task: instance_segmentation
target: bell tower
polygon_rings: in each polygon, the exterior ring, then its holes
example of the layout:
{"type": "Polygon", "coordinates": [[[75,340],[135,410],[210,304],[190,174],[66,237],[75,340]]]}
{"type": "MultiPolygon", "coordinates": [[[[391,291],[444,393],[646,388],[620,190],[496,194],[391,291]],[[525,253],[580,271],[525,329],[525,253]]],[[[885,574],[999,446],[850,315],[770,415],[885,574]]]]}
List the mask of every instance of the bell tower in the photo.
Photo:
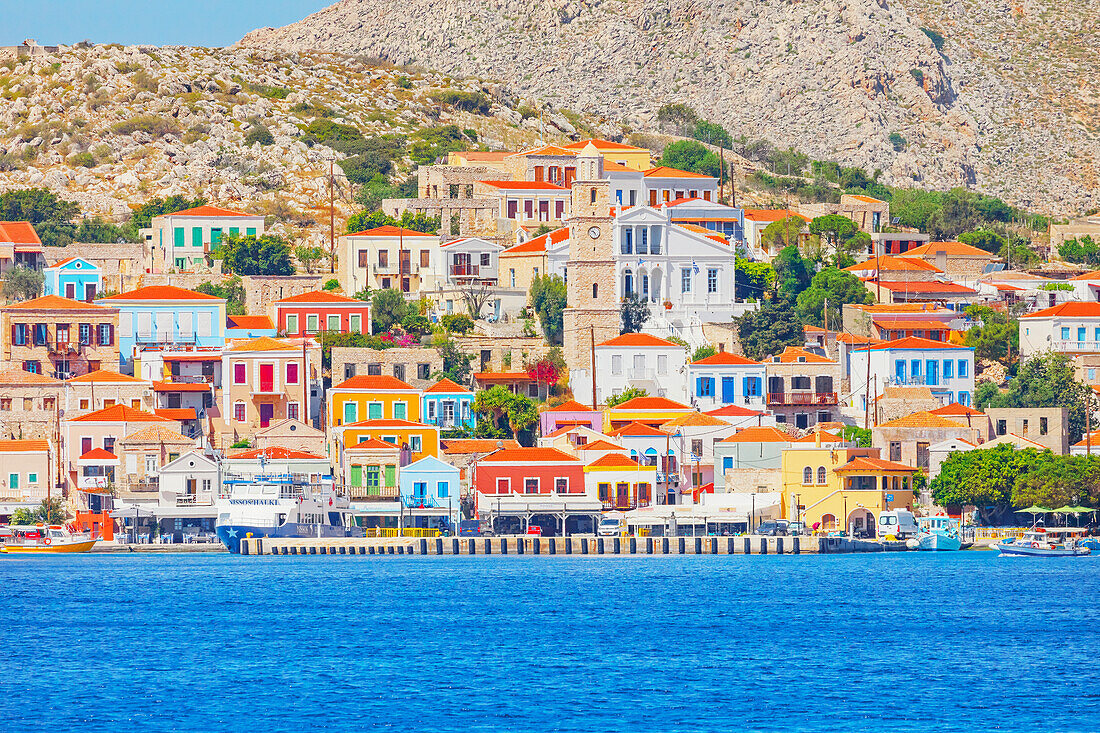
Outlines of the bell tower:
{"type": "Polygon", "coordinates": [[[567,307],[563,312],[564,342],[564,356],[570,371],[570,384],[578,401],[592,403],[592,342],[598,344],[619,335],[620,327],[619,305],[616,293],[617,278],[613,249],[613,218],[611,214],[610,184],[604,176],[602,155],[578,155],[577,162],[577,177],[571,188],[571,217],[569,221],[569,258],[566,264],[567,278],[567,307]]]}

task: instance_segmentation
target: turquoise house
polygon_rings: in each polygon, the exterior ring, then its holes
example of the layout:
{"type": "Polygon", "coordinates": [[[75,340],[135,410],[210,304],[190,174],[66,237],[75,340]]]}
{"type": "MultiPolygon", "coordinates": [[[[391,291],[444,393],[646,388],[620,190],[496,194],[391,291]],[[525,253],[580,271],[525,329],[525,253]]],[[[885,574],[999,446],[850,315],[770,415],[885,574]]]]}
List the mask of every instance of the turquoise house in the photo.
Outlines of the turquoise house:
{"type": "Polygon", "coordinates": [[[442,431],[467,428],[471,429],[475,428],[475,419],[472,407],[474,393],[447,378],[445,378],[423,391],[421,399],[421,422],[439,427],[442,431]]]}
{"type": "Polygon", "coordinates": [[[78,301],[91,302],[102,289],[102,272],[100,268],[89,261],[79,257],[70,257],[44,269],[44,295],[55,295],[78,301]]]}
{"type": "Polygon", "coordinates": [[[460,473],[458,468],[431,456],[427,456],[400,469],[398,481],[404,527],[429,528],[441,528],[457,521],[460,508],[460,473]]]}
{"type": "Polygon", "coordinates": [[[119,309],[118,341],[120,352],[120,365],[125,373],[132,369],[135,350],[154,348],[180,350],[207,349],[224,349],[226,336],[226,299],[173,286],[145,286],[134,291],[99,299],[95,303],[119,309]]]}

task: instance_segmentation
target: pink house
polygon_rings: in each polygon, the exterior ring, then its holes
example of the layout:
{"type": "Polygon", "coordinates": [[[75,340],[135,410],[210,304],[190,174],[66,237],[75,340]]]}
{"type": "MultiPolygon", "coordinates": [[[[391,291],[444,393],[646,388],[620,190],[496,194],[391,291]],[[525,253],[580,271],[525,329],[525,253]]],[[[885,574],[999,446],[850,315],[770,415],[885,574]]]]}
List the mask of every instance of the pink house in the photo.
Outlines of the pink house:
{"type": "Polygon", "coordinates": [[[556,407],[547,409],[540,414],[540,427],[541,435],[547,436],[564,427],[586,426],[598,432],[603,432],[603,414],[598,410],[594,410],[574,400],[570,400],[556,407]]]}

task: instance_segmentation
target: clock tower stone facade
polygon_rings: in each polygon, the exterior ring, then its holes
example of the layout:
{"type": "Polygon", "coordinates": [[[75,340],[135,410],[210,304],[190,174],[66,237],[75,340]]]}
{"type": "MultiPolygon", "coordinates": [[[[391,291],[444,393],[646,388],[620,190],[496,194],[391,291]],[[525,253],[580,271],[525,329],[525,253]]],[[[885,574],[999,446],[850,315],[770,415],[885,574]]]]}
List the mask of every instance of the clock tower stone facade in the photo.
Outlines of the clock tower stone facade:
{"type": "Polygon", "coordinates": [[[569,258],[566,264],[567,280],[567,306],[563,314],[563,329],[564,357],[570,370],[570,385],[579,401],[589,403],[592,399],[591,345],[594,337],[595,344],[617,337],[620,331],[620,310],[616,291],[617,279],[613,248],[613,218],[611,214],[610,183],[604,177],[602,155],[577,157],[577,176],[571,187],[571,218],[569,222],[569,258]]]}

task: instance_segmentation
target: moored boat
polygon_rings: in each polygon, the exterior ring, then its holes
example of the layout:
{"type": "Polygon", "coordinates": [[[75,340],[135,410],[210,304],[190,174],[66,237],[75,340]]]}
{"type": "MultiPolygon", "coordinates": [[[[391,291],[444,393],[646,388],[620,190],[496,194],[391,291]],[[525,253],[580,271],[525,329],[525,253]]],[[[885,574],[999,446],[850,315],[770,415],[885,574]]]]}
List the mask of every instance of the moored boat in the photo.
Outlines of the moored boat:
{"type": "Polygon", "coordinates": [[[1091,551],[1078,540],[1085,530],[1080,528],[1047,528],[1037,527],[1027,531],[1019,538],[994,544],[994,548],[1000,551],[1001,556],[1064,557],[1077,557],[1089,555],[1091,551]]]}
{"type": "Polygon", "coordinates": [[[938,515],[917,518],[919,529],[917,536],[908,540],[907,545],[909,549],[925,551],[954,551],[962,549],[962,542],[957,521],[946,515],[938,515]]]}
{"type": "Polygon", "coordinates": [[[75,532],[67,526],[38,524],[36,525],[12,525],[0,528],[0,551],[9,554],[48,554],[89,552],[97,541],[89,533],[75,532]]]}

